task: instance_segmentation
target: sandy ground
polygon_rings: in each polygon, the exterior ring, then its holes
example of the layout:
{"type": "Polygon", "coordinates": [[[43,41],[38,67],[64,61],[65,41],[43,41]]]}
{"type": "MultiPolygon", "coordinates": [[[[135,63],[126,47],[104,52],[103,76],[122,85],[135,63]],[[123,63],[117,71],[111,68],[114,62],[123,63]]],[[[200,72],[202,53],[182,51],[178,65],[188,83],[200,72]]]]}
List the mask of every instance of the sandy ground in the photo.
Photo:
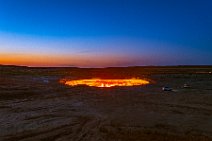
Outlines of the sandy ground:
{"type": "Polygon", "coordinates": [[[150,68],[148,72],[144,73],[135,68],[126,72],[126,70],[116,72],[107,71],[111,77],[120,77],[123,75],[141,77],[141,76],[151,80],[151,84],[146,86],[128,87],[100,88],[82,86],[74,87],[65,86],[57,82],[62,78],[73,78],[92,77],[96,74],[99,76],[107,72],[97,70],[87,71],[78,71],[71,69],[59,70],[61,69],[38,69],[1,67],[0,72],[0,140],[3,141],[90,141],[183,141],[207,141],[212,140],[212,75],[209,73],[212,69],[211,67],[206,69],[198,68],[174,69],[169,69],[163,73],[166,68],[150,68]],[[173,87],[174,92],[165,92],[160,89],[166,85],[173,87]],[[184,83],[188,83],[193,87],[186,89],[182,88],[184,83]]]}

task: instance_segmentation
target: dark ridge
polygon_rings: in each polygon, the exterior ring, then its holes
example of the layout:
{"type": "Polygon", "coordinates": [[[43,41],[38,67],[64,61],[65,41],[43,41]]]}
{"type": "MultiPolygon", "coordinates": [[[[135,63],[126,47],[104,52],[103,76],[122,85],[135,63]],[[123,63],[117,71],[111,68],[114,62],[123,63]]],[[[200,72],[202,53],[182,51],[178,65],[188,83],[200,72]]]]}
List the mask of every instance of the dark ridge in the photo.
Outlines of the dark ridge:
{"type": "Polygon", "coordinates": [[[27,66],[15,65],[4,65],[0,64],[0,67],[4,67],[7,68],[5,67],[10,68],[30,68],[27,66]]]}

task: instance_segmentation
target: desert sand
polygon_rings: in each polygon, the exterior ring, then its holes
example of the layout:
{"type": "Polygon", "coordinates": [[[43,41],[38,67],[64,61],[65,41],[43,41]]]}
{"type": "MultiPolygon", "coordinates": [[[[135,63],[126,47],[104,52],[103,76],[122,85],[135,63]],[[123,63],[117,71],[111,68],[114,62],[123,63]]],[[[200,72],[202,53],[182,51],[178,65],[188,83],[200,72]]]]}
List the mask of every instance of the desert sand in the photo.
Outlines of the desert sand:
{"type": "Polygon", "coordinates": [[[188,67],[184,66],[174,67],[139,67],[117,68],[94,69],[66,68],[37,68],[6,66],[0,66],[0,140],[3,141],[97,141],[208,141],[212,139],[212,66],[192,66],[188,67]],[[100,88],[84,86],[79,86],[71,87],[58,82],[64,78],[70,79],[93,78],[144,78],[152,82],[148,85],[128,87],[120,87],[100,88]],[[173,91],[162,91],[162,86],[169,86],[173,88],[173,91]],[[190,88],[182,88],[185,83],[190,85],[190,88]]]}

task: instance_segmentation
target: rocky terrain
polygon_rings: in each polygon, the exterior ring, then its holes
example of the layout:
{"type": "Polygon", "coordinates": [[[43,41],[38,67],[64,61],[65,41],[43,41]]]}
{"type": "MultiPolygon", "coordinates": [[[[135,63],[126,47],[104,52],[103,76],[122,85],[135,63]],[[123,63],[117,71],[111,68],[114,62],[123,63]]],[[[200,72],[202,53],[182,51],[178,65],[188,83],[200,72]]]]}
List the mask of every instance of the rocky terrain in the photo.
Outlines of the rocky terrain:
{"type": "Polygon", "coordinates": [[[152,141],[208,141],[212,140],[212,66],[198,67],[140,67],[118,68],[92,69],[68,68],[35,68],[8,66],[0,66],[0,141],[86,141],[152,141]],[[67,78],[71,79],[86,78],[94,78],[92,77],[105,78],[130,78],[134,77],[145,78],[149,80],[151,84],[143,86],[100,88],[84,86],[69,87],[59,83],[60,79],[67,78]],[[173,91],[162,91],[163,86],[173,87],[173,91]],[[190,85],[190,88],[182,88],[185,83],[190,85]]]}

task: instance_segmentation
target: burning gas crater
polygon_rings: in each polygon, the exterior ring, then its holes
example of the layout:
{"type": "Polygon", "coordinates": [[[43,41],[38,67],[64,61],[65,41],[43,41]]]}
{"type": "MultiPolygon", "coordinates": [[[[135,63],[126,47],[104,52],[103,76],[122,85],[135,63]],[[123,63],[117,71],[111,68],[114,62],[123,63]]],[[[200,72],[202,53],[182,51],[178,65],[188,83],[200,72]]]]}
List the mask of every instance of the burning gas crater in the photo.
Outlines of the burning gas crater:
{"type": "Polygon", "coordinates": [[[149,84],[149,81],[142,79],[133,78],[131,79],[98,79],[92,78],[94,79],[88,79],[72,80],[68,80],[62,79],[60,82],[66,85],[72,86],[83,85],[91,86],[96,87],[106,87],[123,86],[136,86],[149,84]]]}

